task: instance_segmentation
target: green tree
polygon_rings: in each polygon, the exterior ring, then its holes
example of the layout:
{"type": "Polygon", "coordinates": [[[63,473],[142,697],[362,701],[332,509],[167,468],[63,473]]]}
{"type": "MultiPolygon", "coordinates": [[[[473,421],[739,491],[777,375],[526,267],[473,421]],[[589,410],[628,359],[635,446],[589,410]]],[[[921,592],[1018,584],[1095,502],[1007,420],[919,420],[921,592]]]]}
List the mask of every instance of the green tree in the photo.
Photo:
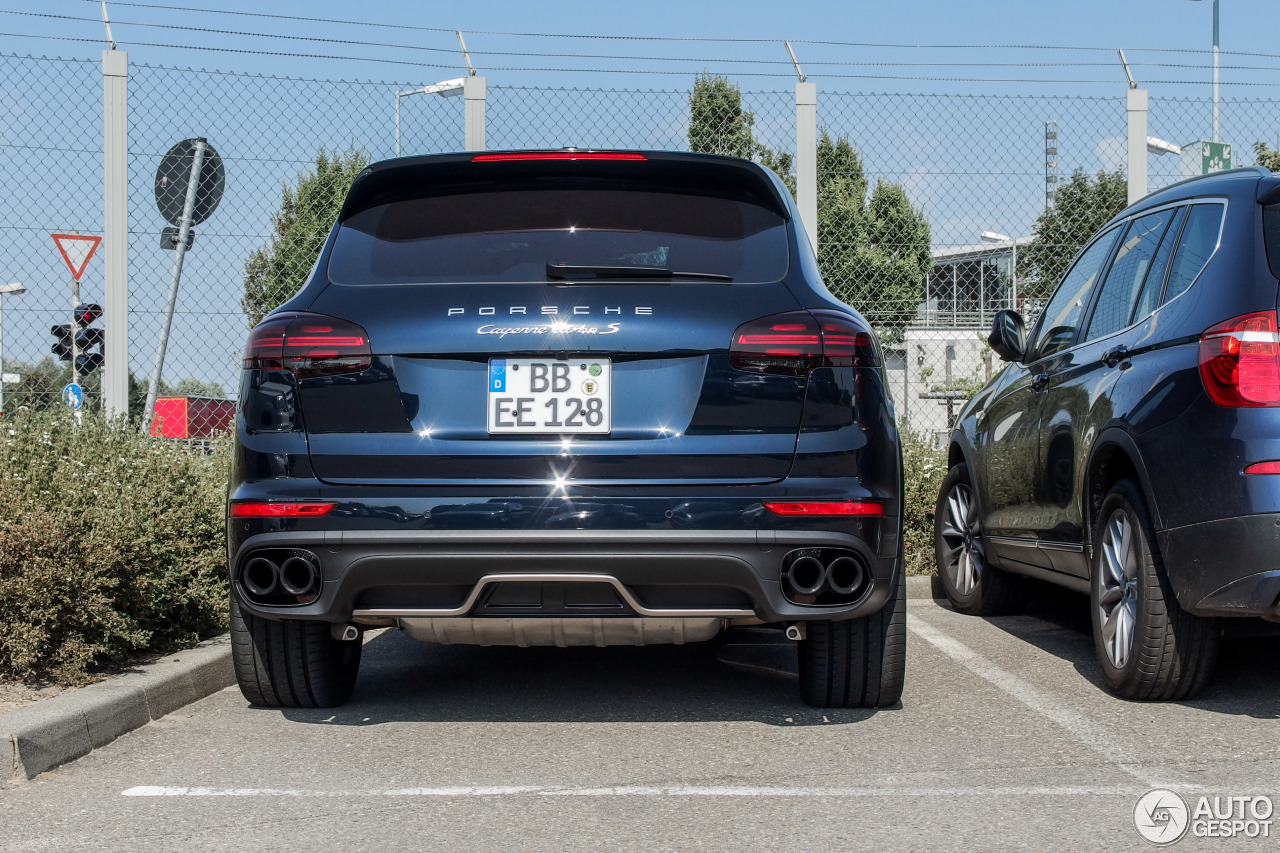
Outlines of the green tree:
{"type": "Polygon", "coordinates": [[[820,135],[817,148],[819,264],[826,286],[836,297],[863,312],[876,328],[893,338],[913,318],[922,296],[924,279],[931,269],[930,229],[922,211],[912,207],[903,186],[878,178],[871,190],[860,155],[845,136],[832,137],[825,129],[820,135]]]}
{"type": "Polygon", "coordinates": [[[1280,150],[1273,150],[1265,143],[1259,142],[1254,144],[1253,148],[1256,156],[1255,164],[1262,166],[1273,172],[1280,172],[1280,150]]]}
{"type": "Polygon", "coordinates": [[[179,380],[169,393],[176,396],[206,397],[217,399],[225,399],[227,395],[220,384],[214,382],[200,380],[193,377],[187,377],[179,380]]]}
{"type": "Polygon", "coordinates": [[[298,174],[296,189],[283,185],[281,206],[274,216],[270,243],[251,252],[245,264],[244,293],[241,305],[251,327],[297,292],[314,263],[337,216],[347,191],[356,177],[370,161],[366,151],[353,149],[329,154],[322,148],[316,157],[314,168],[298,174]]]}
{"type": "Polygon", "coordinates": [[[749,159],[756,155],[758,147],[752,132],[755,120],[754,113],[742,110],[741,89],[726,78],[705,73],[699,75],[689,96],[690,116],[688,135],[690,150],[694,152],[726,155],[749,159]]]}
{"type": "Polygon", "coordinates": [[[756,160],[779,175],[794,196],[793,156],[789,153],[771,148],[756,141],[753,134],[755,122],[754,113],[743,110],[740,88],[724,77],[705,73],[698,76],[689,97],[690,117],[688,136],[690,150],[694,152],[719,154],[756,160]]]}
{"type": "MultiPolygon", "coordinates": [[[[931,269],[930,228],[921,211],[912,207],[903,186],[879,179],[871,187],[860,156],[846,136],[833,137],[824,130],[819,138],[817,152],[819,265],[826,285],[836,297],[862,311],[877,328],[893,337],[913,318],[923,293],[923,280],[931,269]]],[[[794,196],[795,191],[794,156],[758,143],[753,136],[755,114],[743,110],[740,89],[726,78],[700,74],[689,97],[691,111],[689,133],[691,151],[724,154],[753,159],[780,175],[794,196]]]]}
{"type": "Polygon", "coordinates": [[[1121,171],[1099,171],[1093,178],[1077,168],[1066,183],[1059,184],[1053,205],[1037,218],[1033,231],[1033,239],[1019,251],[1020,296],[1030,299],[1043,299],[1050,295],[1076,254],[1099,228],[1127,205],[1127,180],[1121,171]]]}
{"type": "MultiPolygon", "coordinates": [[[[40,412],[55,406],[62,406],[62,388],[71,381],[70,363],[56,360],[49,355],[36,364],[23,363],[12,359],[6,359],[5,372],[17,373],[20,378],[18,382],[5,388],[4,395],[5,415],[9,416],[21,410],[40,412]]],[[[96,398],[97,382],[95,374],[88,377],[81,377],[81,381],[88,392],[88,399],[91,406],[96,398]]]]}
{"type": "MultiPolygon", "coordinates": [[[[62,390],[71,380],[70,365],[48,356],[35,364],[6,359],[5,370],[19,375],[19,382],[5,388],[4,405],[6,416],[20,411],[39,412],[63,406],[62,390]]],[[[222,398],[227,396],[219,384],[186,377],[173,386],[161,381],[157,396],[199,396],[222,398]]],[[[140,422],[147,394],[147,382],[130,371],[128,375],[128,416],[131,421],[140,422]]],[[[87,376],[78,377],[86,392],[85,410],[92,413],[101,410],[101,370],[87,376]]]]}

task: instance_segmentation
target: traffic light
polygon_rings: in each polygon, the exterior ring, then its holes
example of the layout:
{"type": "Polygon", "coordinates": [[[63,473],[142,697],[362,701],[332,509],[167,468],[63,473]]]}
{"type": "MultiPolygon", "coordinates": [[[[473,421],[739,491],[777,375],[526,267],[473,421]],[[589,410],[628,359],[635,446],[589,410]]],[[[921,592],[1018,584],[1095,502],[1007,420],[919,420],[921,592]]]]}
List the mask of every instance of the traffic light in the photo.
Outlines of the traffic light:
{"type": "Polygon", "coordinates": [[[71,345],[71,328],[69,324],[51,326],[51,332],[54,337],[55,341],[50,351],[58,357],[60,361],[70,361],[72,348],[71,345]]]}
{"type": "MultiPolygon", "coordinates": [[[[102,351],[105,337],[103,328],[88,328],[92,323],[102,317],[102,306],[95,304],[80,304],[74,308],[75,332],[75,347],[77,351],[76,372],[81,375],[88,375],[102,366],[104,358],[102,351]],[[96,347],[98,352],[89,352],[96,347]]],[[[63,324],[50,327],[55,341],[50,351],[62,361],[70,361],[72,350],[72,324],[63,324]]]]}

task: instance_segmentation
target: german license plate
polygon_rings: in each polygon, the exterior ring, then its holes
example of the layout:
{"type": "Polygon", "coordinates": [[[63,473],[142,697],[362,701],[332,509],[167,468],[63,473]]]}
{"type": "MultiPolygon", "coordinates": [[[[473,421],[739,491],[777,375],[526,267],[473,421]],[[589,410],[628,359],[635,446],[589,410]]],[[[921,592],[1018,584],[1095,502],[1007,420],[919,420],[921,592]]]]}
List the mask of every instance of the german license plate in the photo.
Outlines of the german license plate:
{"type": "Polygon", "coordinates": [[[555,360],[493,358],[488,362],[487,429],[490,434],[518,433],[535,434],[605,434],[610,432],[611,388],[611,360],[598,358],[555,360]]]}

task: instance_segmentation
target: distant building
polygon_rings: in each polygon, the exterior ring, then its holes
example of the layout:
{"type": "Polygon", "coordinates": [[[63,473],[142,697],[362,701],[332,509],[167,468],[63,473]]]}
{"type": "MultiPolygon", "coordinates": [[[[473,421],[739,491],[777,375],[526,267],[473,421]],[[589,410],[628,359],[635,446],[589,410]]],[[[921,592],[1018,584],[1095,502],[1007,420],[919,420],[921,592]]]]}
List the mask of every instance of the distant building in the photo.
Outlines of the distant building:
{"type": "Polygon", "coordinates": [[[902,339],[886,346],[886,373],[900,426],[933,437],[942,447],[958,413],[968,398],[1002,366],[985,342],[994,312],[1012,307],[1034,316],[1039,305],[1020,303],[1015,272],[1019,250],[1030,242],[1031,237],[1013,238],[985,231],[978,243],[935,250],[932,254],[933,266],[925,284],[924,301],[918,306],[916,319],[903,331],[902,339]]]}
{"type": "Polygon", "coordinates": [[[924,301],[918,308],[915,326],[952,328],[988,328],[993,313],[1004,308],[1018,308],[1017,280],[1015,272],[1018,250],[1032,241],[1030,237],[1012,238],[984,231],[980,243],[948,247],[932,252],[933,268],[925,284],[924,301]]]}

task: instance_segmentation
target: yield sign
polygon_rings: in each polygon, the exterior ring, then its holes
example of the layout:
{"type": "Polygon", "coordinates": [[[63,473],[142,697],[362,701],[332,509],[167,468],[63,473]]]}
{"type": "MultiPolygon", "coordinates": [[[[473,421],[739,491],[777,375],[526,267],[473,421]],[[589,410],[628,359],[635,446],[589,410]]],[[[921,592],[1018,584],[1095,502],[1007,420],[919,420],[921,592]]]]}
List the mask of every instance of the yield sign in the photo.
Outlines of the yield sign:
{"type": "Polygon", "coordinates": [[[88,262],[102,241],[102,237],[59,233],[52,233],[52,237],[74,280],[79,282],[87,266],[88,262]]]}

